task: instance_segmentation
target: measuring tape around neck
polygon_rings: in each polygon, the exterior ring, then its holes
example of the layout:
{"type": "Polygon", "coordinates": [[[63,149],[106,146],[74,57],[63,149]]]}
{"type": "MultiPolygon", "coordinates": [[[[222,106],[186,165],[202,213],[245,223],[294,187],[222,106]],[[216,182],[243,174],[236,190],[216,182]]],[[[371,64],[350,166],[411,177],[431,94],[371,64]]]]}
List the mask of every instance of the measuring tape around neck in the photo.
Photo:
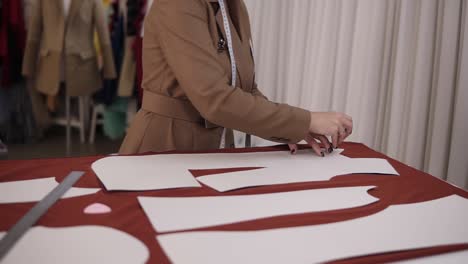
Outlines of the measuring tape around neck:
{"type": "Polygon", "coordinates": [[[232,43],[232,36],[231,32],[228,18],[226,8],[224,1],[225,0],[218,0],[218,1],[222,15],[224,28],[227,40],[229,54],[230,56],[231,66],[232,76],[231,85],[233,88],[236,87],[237,68],[235,59],[233,46],[232,43]]]}
{"type": "MultiPolygon", "coordinates": [[[[237,68],[235,59],[233,46],[232,43],[232,35],[227,14],[226,8],[224,0],[218,0],[218,1],[222,15],[223,21],[224,30],[226,35],[231,65],[232,76],[231,85],[234,89],[236,86],[237,68]]],[[[221,140],[220,147],[221,148],[225,148],[226,128],[224,128],[221,140]]],[[[245,146],[246,147],[250,147],[251,145],[251,136],[247,134],[246,133],[245,146]]]]}
{"type": "MultiPolygon", "coordinates": [[[[232,77],[231,81],[231,85],[234,89],[236,86],[236,82],[237,70],[233,47],[232,42],[232,36],[231,32],[228,18],[226,8],[224,1],[225,0],[218,0],[218,1],[222,15],[223,21],[224,30],[226,35],[231,65],[232,77]]],[[[226,128],[224,128],[220,144],[220,148],[225,148],[226,146],[225,137],[226,139],[226,128]]]]}

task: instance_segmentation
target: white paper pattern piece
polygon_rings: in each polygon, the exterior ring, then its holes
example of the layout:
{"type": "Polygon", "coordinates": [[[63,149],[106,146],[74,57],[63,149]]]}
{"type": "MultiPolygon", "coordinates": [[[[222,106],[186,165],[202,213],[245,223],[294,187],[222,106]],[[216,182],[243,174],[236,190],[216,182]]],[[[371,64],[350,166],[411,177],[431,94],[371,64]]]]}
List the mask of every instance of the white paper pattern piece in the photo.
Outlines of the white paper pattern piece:
{"type": "MultiPolygon", "coordinates": [[[[85,226],[58,228],[39,227],[32,227],[15,245],[2,260],[2,264],[12,263],[55,263],[59,264],[66,263],[70,264],[93,263],[145,263],[149,257],[149,251],[145,244],[132,236],[119,230],[108,227],[100,226],[85,226]]],[[[6,234],[0,232],[0,237],[6,234]]]]}
{"type": "Polygon", "coordinates": [[[380,212],[370,216],[341,222],[319,225],[256,231],[233,231],[229,232],[213,231],[187,232],[159,235],[157,239],[172,262],[177,264],[186,263],[316,263],[372,254],[429,247],[441,245],[468,243],[468,199],[453,195],[448,197],[421,203],[391,206],[380,212]]]}
{"type": "MultiPolygon", "coordinates": [[[[5,182],[0,183],[0,203],[11,203],[34,202],[42,200],[45,196],[55,188],[58,184],[54,177],[46,178],[19,181],[5,182]]],[[[72,187],[60,198],[69,198],[73,197],[86,195],[93,194],[101,190],[98,188],[78,188],[72,187]]]]}
{"type": "Polygon", "coordinates": [[[168,198],[164,197],[138,197],[139,202],[155,229],[159,232],[167,232],[214,226],[264,218],[285,215],[344,209],[363,206],[379,200],[366,192],[376,186],[364,186],[362,187],[348,187],[308,190],[266,194],[225,196],[168,198]]]}
{"type": "Polygon", "coordinates": [[[92,168],[107,190],[137,191],[167,189],[186,187],[202,187],[189,172],[184,169],[181,174],[179,168],[184,166],[183,160],[174,159],[176,155],[150,155],[148,156],[124,156],[108,157],[98,160],[92,164],[92,168]]]}
{"type": "Polygon", "coordinates": [[[390,262],[393,264],[455,264],[468,263],[468,250],[463,250],[465,251],[460,251],[442,254],[437,255],[433,256],[422,257],[413,259],[394,262],[390,262]]]}
{"type": "Polygon", "coordinates": [[[384,159],[368,158],[349,158],[340,154],[343,150],[336,150],[324,158],[311,154],[309,150],[303,150],[294,155],[290,155],[289,152],[270,152],[266,153],[263,162],[260,166],[265,168],[252,171],[240,171],[221,174],[198,177],[197,180],[210,187],[220,192],[230,191],[241,188],[257,186],[316,181],[324,181],[329,180],[335,176],[348,174],[363,173],[398,175],[398,172],[392,167],[388,161],[384,159]]]}
{"type": "Polygon", "coordinates": [[[175,154],[140,156],[107,157],[93,163],[92,168],[108,190],[132,190],[137,191],[162,189],[182,187],[200,187],[200,185],[188,170],[257,167],[262,167],[262,169],[198,177],[198,180],[219,191],[223,191],[252,186],[299,182],[327,180],[337,175],[353,173],[370,173],[399,175],[385,159],[352,159],[339,154],[344,150],[336,150],[324,158],[316,156],[311,150],[300,150],[296,155],[292,155],[287,151],[262,152],[250,153],[223,153],[201,154],[175,154]]]}

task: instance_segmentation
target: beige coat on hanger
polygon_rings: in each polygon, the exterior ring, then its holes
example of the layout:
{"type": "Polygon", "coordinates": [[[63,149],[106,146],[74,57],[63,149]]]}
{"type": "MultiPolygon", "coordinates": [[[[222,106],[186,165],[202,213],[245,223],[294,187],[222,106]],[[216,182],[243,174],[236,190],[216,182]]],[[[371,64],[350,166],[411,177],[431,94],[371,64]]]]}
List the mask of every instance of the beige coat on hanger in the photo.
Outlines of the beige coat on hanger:
{"type": "Polygon", "coordinates": [[[107,24],[101,0],[72,0],[67,19],[64,15],[62,0],[36,0],[32,7],[26,48],[23,63],[23,75],[36,79],[35,86],[41,92],[48,95],[57,95],[61,78],[61,63],[62,55],[65,54],[64,75],[67,90],[70,96],[77,96],[90,95],[102,87],[101,74],[99,70],[94,43],[94,32],[97,31],[103,56],[103,76],[107,79],[116,79],[116,74],[107,24]]]}
{"type": "MultiPolygon", "coordinates": [[[[145,35],[143,41],[143,87],[144,91],[142,108],[135,117],[120,150],[121,155],[154,151],[181,150],[203,150],[219,148],[223,127],[234,129],[282,143],[295,143],[303,139],[308,132],[311,112],[284,104],[278,104],[267,100],[258,89],[254,79],[254,63],[250,49],[251,35],[247,10],[242,0],[226,0],[229,9],[234,52],[236,58],[238,71],[237,88],[230,87],[231,67],[221,13],[217,0],[155,0],[145,22],[145,35]]],[[[227,137],[226,143],[232,143],[232,132],[227,137]]]]}

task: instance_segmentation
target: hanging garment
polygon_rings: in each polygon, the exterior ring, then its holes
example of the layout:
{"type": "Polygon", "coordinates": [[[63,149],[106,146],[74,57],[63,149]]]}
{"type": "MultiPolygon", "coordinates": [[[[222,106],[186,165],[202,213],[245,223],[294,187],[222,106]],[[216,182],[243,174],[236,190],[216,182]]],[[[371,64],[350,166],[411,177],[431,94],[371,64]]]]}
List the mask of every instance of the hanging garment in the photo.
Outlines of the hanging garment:
{"type": "Polygon", "coordinates": [[[129,97],[133,95],[135,85],[136,77],[136,64],[134,51],[133,46],[135,40],[135,36],[130,36],[125,38],[124,51],[124,55],[121,67],[118,86],[118,90],[117,95],[120,97],[129,97]]]}
{"type": "Polygon", "coordinates": [[[115,67],[120,76],[119,79],[113,80],[105,80],[103,84],[103,89],[94,96],[95,102],[105,103],[105,110],[103,116],[103,130],[105,135],[113,140],[121,138],[125,135],[125,131],[127,124],[127,112],[128,98],[119,97],[118,92],[120,85],[128,85],[121,82],[126,82],[125,78],[127,78],[124,66],[124,57],[127,57],[125,46],[126,42],[125,41],[125,17],[123,11],[123,7],[119,6],[119,2],[112,3],[113,14],[111,20],[111,41],[114,57],[115,67]],[[121,77],[123,73],[125,76],[121,77]]]}
{"type": "Polygon", "coordinates": [[[135,33],[135,39],[133,43],[133,50],[135,58],[136,66],[136,94],[138,99],[138,103],[141,107],[143,92],[142,85],[142,49],[143,27],[143,23],[150,7],[151,7],[153,0],[147,0],[149,1],[144,0],[136,1],[128,0],[128,12],[127,35],[133,36],[135,33]]]}
{"type": "Polygon", "coordinates": [[[139,19],[136,23],[140,26],[137,36],[133,45],[133,49],[135,53],[136,62],[137,80],[137,85],[138,105],[142,106],[141,105],[143,101],[143,90],[142,86],[143,78],[143,43],[144,27],[144,23],[145,19],[148,14],[149,10],[153,4],[153,0],[146,0],[142,8],[143,10],[139,19]]]}
{"type": "Polygon", "coordinates": [[[22,79],[21,72],[21,66],[23,58],[23,54],[25,43],[25,38],[26,34],[23,16],[23,10],[22,1],[12,0],[2,0],[0,31],[0,60],[3,66],[2,69],[2,77],[0,83],[0,87],[7,88],[22,79]]]}
{"type": "Polygon", "coordinates": [[[127,36],[134,36],[139,35],[144,17],[146,12],[146,0],[127,0],[127,36]]]}
{"type": "Polygon", "coordinates": [[[113,140],[120,139],[125,135],[125,131],[127,127],[127,113],[129,98],[117,97],[111,105],[105,107],[105,110],[103,114],[103,129],[104,135],[113,140]]]}
{"type": "Polygon", "coordinates": [[[29,20],[31,12],[31,10],[34,0],[22,0],[23,4],[23,13],[26,29],[28,28],[29,24],[29,20]]]}
{"type": "Polygon", "coordinates": [[[37,0],[33,5],[26,49],[23,64],[23,75],[36,78],[36,88],[44,94],[53,95],[58,94],[60,79],[60,64],[63,53],[65,60],[65,81],[67,85],[67,91],[70,96],[85,96],[93,93],[102,87],[102,81],[99,71],[93,39],[93,32],[97,30],[103,56],[103,75],[105,79],[114,79],[116,74],[108,30],[101,0],[72,0],[68,16],[65,21],[62,0],[37,0]]]}
{"type": "Polygon", "coordinates": [[[0,135],[6,143],[28,143],[33,141],[40,136],[41,131],[37,129],[35,116],[32,107],[30,94],[24,81],[20,82],[17,82],[10,86],[10,89],[0,89],[0,135]]]}
{"type": "Polygon", "coordinates": [[[143,38],[139,36],[137,36],[134,43],[133,48],[135,54],[136,62],[136,68],[137,88],[138,101],[141,106],[143,95],[142,83],[143,75],[142,62],[143,56],[142,52],[143,38]]]}
{"type": "Polygon", "coordinates": [[[26,35],[23,13],[24,12],[23,1],[11,0],[5,0],[1,1],[0,20],[0,85],[0,135],[6,143],[24,143],[33,141],[38,135],[38,130],[36,126],[32,108],[30,96],[25,83],[21,75],[21,67],[26,35]]]}
{"type": "Polygon", "coordinates": [[[145,12],[145,0],[127,0],[127,20],[126,29],[125,50],[120,77],[118,89],[118,96],[125,97],[130,97],[135,93],[135,89],[137,82],[137,62],[136,53],[134,48],[137,36],[139,36],[140,31],[145,12]]]}
{"type": "MultiPolygon", "coordinates": [[[[112,4],[113,14],[111,18],[110,28],[111,28],[111,50],[114,59],[113,66],[116,71],[120,73],[124,54],[125,30],[125,23],[124,16],[119,12],[119,8],[117,3],[112,4]]],[[[111,105],[114,101],[117,95],[118,83],[118,79],[108,79],[103,82],[101,90],[95,94],[94,98],[96,102],[103,103],[106,105],[111,105]]]]}

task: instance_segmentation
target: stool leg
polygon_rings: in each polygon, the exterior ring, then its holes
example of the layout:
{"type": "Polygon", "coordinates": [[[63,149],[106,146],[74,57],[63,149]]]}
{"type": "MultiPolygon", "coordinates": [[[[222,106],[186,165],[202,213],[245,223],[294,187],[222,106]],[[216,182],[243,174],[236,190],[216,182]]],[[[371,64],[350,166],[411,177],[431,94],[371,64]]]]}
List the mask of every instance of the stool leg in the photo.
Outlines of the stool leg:
{"type": "Polygon", "coordinates": [[[85,143],[85,117],[84,100],[83,96],[80,96],[79,99],[79,109],[80,135],[80,140],[82,144],[85,143]]]}
{"type": "Polygon", "coordinates": [[[88,96],[83,96],[84,102],[84,130],[87,131],[89,127],[90,123],[90,97],[88,96]]]}
{"type": "Polygon", "coordinates": [[[95,134],[97,119],[97,110],[96,105],[94,108],[93,106],[92,120],[91,118],[90,134],[89,143],[92,144],[94,143],[95,138],[95,134]]]}
{"type": "Polygon", "coordinates": [[[70,102],[71,98],[69,97],[67,91],[66,94],[65,98],[66,108],[66,155],[69,157],[71,154],[71,123],[70,102]]]}

